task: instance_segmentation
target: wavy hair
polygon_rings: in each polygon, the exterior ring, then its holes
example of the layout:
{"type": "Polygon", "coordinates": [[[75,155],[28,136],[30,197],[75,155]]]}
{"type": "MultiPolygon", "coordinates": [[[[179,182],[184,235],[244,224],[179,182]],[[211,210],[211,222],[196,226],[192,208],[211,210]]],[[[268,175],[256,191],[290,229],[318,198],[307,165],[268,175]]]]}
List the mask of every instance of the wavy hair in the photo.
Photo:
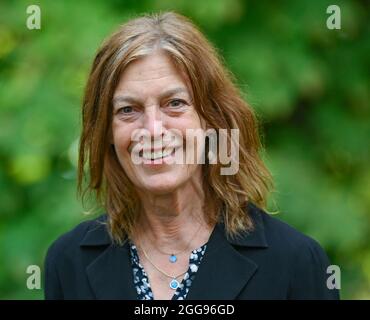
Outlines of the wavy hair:
{"type": "Polygon", "coordinates": [[[257,119],[252,109],[243,99],[232,74],[225,66],[222,59],[215,49],[198,29],[188,18],[173,12],[167,12],[159,14],[147,14],[131,20],[124,24],[102,44],[95,57],[88,79],[84,95],[82,111],[82,130],[80,138],[78,172],[78,192],[83,198],[92,192],[98,201],[106,210],[108,217],[108,230],[114,242],[122,244],[125,238],[133,233],[141,205],[134,187],[122,168],[110,141],[112,126],[112,98],[121,75],[129,63],[153,52],[158,49],[163,50],[181,70],[187,74],[193,93],[194,105],[199,115],[206,121],[207,127],[227,129],[229,140],[231,129],[239,129],[239,171],[233,175],[220,175],[221,164],[203,164],[202,173],[205,196],[213,201],[205,201],[204,211],[209,222],[224,222],[228,237],[235,237],[241,232],[253,230],[253,222],[246,210],[246,203],[251,202],[265,210],[268,194],[273,188],[272,176],[262,161],[260,154],[262,150],[257,119]]]}

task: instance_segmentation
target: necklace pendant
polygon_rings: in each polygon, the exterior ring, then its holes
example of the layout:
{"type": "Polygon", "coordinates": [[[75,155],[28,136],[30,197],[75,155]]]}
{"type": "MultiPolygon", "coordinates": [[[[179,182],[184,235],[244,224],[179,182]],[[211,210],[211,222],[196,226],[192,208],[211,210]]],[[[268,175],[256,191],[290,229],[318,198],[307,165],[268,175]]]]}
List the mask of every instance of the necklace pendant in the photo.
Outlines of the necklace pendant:
{"type": "Polygon", "coordinates": [[[176,279],[172,279],[169,285],[171,289],[175,290],[179,287],[179,283],[176,279]]]}
{"type": "Polygon", "coordinates": [[[171,263],[175,263],[177,260],[177,256],[173,254],[171,254],[169,258],[169,260],[171,263]]]}

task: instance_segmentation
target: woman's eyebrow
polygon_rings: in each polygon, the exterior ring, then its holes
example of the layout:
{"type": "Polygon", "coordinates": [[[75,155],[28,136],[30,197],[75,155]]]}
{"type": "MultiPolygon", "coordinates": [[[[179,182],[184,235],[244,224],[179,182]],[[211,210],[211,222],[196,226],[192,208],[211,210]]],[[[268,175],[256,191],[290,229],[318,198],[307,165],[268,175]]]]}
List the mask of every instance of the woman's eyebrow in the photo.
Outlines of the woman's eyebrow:
{"type": "MultiPolygon", "coordinates": [[[[136,98],[132,96],[126,95],[118,95],[113,98],[113,105],[124,102],[125,103],[132,103],[130,104],[140,103],[141,99],[140,98],[136,98]]],[[[176,87],[178,88],[173,88],[165,91],[160,94],[159,96],[159,100],[170,97],[176,94],[180,93],[184,93],[189,94],[187,89],[183,87],[176,87]]]]}
{"type": "Polygon", "coordinates": [[[113,98],[113,105],[117,105],[119,103],[126,102],[124,103],[129,103],[133,104],[138,102],[139,99],[136,99],[133,97],[125,95],[118,95],[113,98]]]}
{"type": "Polygon", "coordinates": [[[166,92],[161,93],[159,97],[161,99],[167,98],[176,94],[180,93],[184,93],[188,94],[188,90],[186,88],[182,87],[176,87],[178,88],[174,88],[164,91],[166,92]]]}

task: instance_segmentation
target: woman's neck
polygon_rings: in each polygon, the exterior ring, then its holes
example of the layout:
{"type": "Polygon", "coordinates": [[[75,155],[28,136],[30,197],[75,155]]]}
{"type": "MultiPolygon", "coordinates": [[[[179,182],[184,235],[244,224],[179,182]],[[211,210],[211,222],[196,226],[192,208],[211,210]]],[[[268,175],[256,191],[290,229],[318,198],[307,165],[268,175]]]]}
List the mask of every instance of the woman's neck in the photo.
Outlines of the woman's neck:
{"type": "Polygon", "coordinates": [[[213,228],[207,221],[204,210],[204,196],[203,192],[199,192],[199,189],[189,185],[168,194],[162,195],[141,194],[141,198],[142,208],[138,222],[138,229],[134,239],[135,241],[144,242],[148,245],[154,246],[165,251],[173,251],[180,250],[188,245],[198,246],[206,242],[213,228]]]}

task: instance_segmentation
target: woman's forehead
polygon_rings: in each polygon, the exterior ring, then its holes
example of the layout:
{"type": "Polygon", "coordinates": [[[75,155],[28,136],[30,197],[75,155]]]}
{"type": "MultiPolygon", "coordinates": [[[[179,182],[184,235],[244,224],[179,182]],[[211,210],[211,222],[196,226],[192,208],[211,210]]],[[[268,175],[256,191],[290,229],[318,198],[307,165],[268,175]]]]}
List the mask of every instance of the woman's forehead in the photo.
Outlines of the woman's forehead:
{"type": "Polygon", "coordinates": [[[158,51],[140,58],[136,60],[131,62],[125,69],[121,76],[121,80],[140,81],[149,81],[168,76],[181,77],[181,73],[175,66],[171,58],[166,54],[160,51],[158,51]]]}
{"type": "Polygon", "coordinates": [[[141,96],[145,94],[157,94],[161,95],[171,91],[175,94],[190,94],[189,82],[185,74],[177,69],[170,58],[166,54],[160,53],[155,53],[141,58],[129,64],[122,74],[115,92],[115,96],[122,93],[141,96]]]}

